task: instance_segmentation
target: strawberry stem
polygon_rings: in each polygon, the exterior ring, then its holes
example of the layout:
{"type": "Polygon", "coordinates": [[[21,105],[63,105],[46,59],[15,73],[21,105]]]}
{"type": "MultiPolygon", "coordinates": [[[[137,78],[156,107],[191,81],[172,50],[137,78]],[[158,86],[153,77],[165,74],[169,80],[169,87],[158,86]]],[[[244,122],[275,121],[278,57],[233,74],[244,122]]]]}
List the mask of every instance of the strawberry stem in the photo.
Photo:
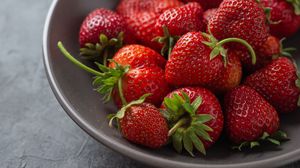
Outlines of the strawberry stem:
{"type": "Polygon", "coordinates": [[[189,120],[190,119],[186,117],[181,119],[169,130],[168,135],[168,136],[172,136],[176,131],[177,129],[185,125],[189,120]]]}
{"type": "Polygon", "coordinates": [[[123,92],[122,79],[121,77],[118,81],[118,88],[119,94],[122,104],[122,106],[126,106],[128,104],[125,98],[123,92]]]}
{"type": "Polygon", "coordinates": [[[57,45],[60,50],[67,59],[68,59],[73,63],[82,69],[88,72],[97,76],[101,76],[103,74],[83,64],[72,56],[65,48],[61,41],[59,41],[57,45]]]}
{"type": "Polygon", "coordinates": [[[239,43],[243,45],[249,50],[252,60],[252,64],[256,64],[256,55],[254,50],[252,46],[246,41],[242,39],[238,38],[229,38],[225,39],[217,43],[216,46],[219,47],[225,44],[226,43],[232,42],[239,43]]]}

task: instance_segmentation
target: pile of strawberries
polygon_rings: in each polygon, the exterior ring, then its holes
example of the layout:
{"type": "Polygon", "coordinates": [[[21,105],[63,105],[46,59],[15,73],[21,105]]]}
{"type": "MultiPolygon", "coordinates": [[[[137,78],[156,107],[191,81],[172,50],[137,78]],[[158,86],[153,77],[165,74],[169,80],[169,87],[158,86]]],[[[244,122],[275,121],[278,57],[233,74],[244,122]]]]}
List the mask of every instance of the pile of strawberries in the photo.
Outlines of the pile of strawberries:
{"type": "Polygon", "coordinates": [[[268,143],[279,145],[282,141],[287,140],[287,135],[280,128],[279,114],[294,112],[300,104],[300,81],[295,63],[291,57],[292,48],[283,48],[281,39],[295,34],[300,28],[300,0],[144,0],[121,0],[116,8],[116,12],[102,8],[92,11],[83,22],[79,33],[80,53],[83,59],[88,59],[96,63],[98,70],[90,68],[77,60],[66,50],[60,41],[58,45],[59,49],[71,62],[95,76],[93,83],[97,91],[104,96],[104,101],[114,100],[120,111],[110,115],[109,126],[118,126],[124,138],[134,143],[151,148],[161,148],[171,142],[177,152],[187,151],[193,157],[195,149],[205,155],[207,149],[213,145],[220,137],[223,129],[229,139],[237,149],[251,148],[268,143]]]}

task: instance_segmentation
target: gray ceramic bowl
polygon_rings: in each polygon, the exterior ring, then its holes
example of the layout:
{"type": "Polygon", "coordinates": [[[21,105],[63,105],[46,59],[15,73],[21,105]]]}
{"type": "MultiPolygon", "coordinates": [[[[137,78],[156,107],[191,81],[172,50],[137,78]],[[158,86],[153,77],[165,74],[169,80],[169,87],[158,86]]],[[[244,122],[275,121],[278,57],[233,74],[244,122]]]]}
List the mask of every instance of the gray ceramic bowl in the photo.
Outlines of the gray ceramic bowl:
{"type": "MultiPolygon", "coordinates": [[[[91,76],[85,72],[76,67],[62,56],[56,46],[59,40],[63,41],[67,49],[74,54],[78,53],[78,47],[77,36],[81,22],[88,12],[98,7],[110,8],[114,8],[118,0],[54,0],[49,12],[45,26],[43,46],[44,52],[44,60],[46,69],[51,86],[57,98],[70,117],[83,129],[89,134],[103,144],[124,155],[153,166],[163,167],[184,168],[214,168],[253,167],[273,167],[283,165],[300,159],[300,112],[287,115],[282,117],[282,129],[288,132],[291,141],[285,143],[280,147],[273,149],[264,148],[264,151],[256,151],[248,153],[241,153],[230,150],[225,140],[220,140],[216,146],[209,150],[206,157],[200,157],[193,158],[186,155],[179,155],[170,148],[166,148],[159,150],[151,150],[140,147],[130,143],[121,137],[117,131],[108,127],[106,115],[115,111],[114,105],[105,105],[101,103],[101,98],[93,89],[91,85],[91,76]]],[[[300,33],[289,41],[292,44],[300,46],[300,33]]],[[[299,51],[296,55],[300,56],[299,51]]]]}

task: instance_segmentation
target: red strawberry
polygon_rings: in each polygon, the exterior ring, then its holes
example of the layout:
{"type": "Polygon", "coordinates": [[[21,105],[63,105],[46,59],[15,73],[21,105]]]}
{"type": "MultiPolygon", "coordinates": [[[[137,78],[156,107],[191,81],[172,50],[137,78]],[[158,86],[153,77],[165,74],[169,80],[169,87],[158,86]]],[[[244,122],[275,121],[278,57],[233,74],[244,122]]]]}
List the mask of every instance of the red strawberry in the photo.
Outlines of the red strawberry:
{"type": "Polygon", "coordinates": [[[153,94],[147,98],[146,102],[152,103],[156,105],[160,105],[165,95],[169,93],[170,89],[165,79],[163,69],[156,66],[141,68],[130,69],[130,66],[122,66],[115,62],[114,63],[116,64],[114,68],[109,68],[103,65],[97,63],[97,65],[102,72],[95,71],[95,70],[88,67],[78,61],[67,52],[63,46],[61,42],[59,42],[58,46],[62,53],[72,62],[76,65],[85,70],[95,75],[93,84],[97,87],[96,91],[104,95],[104,99],[107,101],[111,99],[112,94],[114,93],[114,98],[119,106],[124,105],[131,101],[136,100],[143,95],[148,93],[153,94]],[[118,95],[118,98],[115,96],[118,95]]]}
{"type": "Polygon", "coordinates": [[[128,140],[136,144],[142,145],[151,148],[155,149],[159,148],[163,146],[167,143],[168,137],[168,125],[166,121],[160,112],[158,108],[148,103],[144,103],[146,95],[137,100],[132,102],[122,108],[118,113],[114,115],[110,122],[110,126],[112,126],[112,120],[116,118],[119,120],[119,125],[123,136],[128,140]]]}
{"type": "Polygon", "coordinates": [[[111,50],[120,48],[123,43],[123,36],[125,33],[125,42],[130,43],[134,41],[130,34],[127,30],[124,18],[116,13],[110,10],[101,8],[93,11],[86,17],[82,24],[80,29],[79,38],[80,46],[82,47],[81,52],[82,55],[92,59],[98,59],[101,55],[106,58],[111,50]]]}
{"type": "Polygon", "coordinates": [[[222,45],[228,42],[239,42],[243,41],[249,49],[253,55],[253,62],[255,62],[255,54],[252,48],[244,41],[240,39],[233,38],[218,42],[215,38],[209,35],[203,33],[197,32],[191,32],[184,35],[179,39],[174,48],[167,63],[166,68],[166,80],[171,84],[177,86],[185,86],[200,85],[205,86],[210,83],[214,80],[218,78],[224,71],[224,63],[222,59],[223,56],[226,65],[227,61],[227,50],[222,47],[222,45]]]}
{"type": "Polygon", "coordinates": [[[161,52],[162,55],[165,55],[168,51],[168,55],[169,57],[171,51],[175,44],[178,39],[177,35],[178,36],[181,36],[189,32],[196,31],[200,31],[204,29],[204,25],[202,15],[203,17],[203,11],[201,6],[197,3],[187,3],[189,4],[175,8],[174,8],[167,10],[160,15],[158,19],[156,24],[157,36],[155,40],[159,42],[164,44],[164,46],[161,52]]]}
{"type": "MultiPolygon", "coordinates": [[[[113,60],[119,64],[124,66],[128,65],[132,68],[141,68],[145,67],[158,66],[163,69],[165,68],[166,60],[159,54],[155,51],[147,47],[146,47],[139,45],[128,45],[122,48],[114,55],[113,60]]],[[[113,62],[108,66],[113,67],[115,67],[115,63],[113,62]]]]}
{"type": "Polygon", "coordinates": [[[240,60],[237,55],[236,56],[234,52],[230,52],[228,56],[228,63],[227,65],[219,77],[214,80],[213,81],[210,85],[209,83],[209,88],[215,93],[219,94],[223,94],[232,89],[236,87],[240,84],[242,77],[242,65],[240,60]]]}
{"type": "Polygon", "coordinates": [[[196,2],[200,3],[200,4],[204,9],[217,8],[223,0],[182,0],[185,2],[196,2]]]}
{"type": "MultiPolygon", "coordinates": [[[[279,128],[279,118],[277,113],[273,106],[272,106],[258,93],[254,90],[249,87],[245,86],[241,86],[234,89],[225,96],[225,118],[227,132],[230,139],[233,142],[240,145],[238,148],[241,150],[242,147],[250,146],[252,148],[259,145],[259,140],[264,140],[279,144],[280,136],[277,140],[274,135],[279,128]]],[[[283,133],[283,137],[287,137],[283,133]]]]}
{"type": "Polygon", "coordinates": [[[245,84],[251,87],[266,98],[278,111],[283,113],[292,112],[296,110],[299,104],[300,89],[299,88],[300,81],[297,75],[297,69],[292,61],[287,58],[283,57],[272,61],[269,65],[246,78],[245,84]]]}
{"type": "Polygon", "coordinates": [[[256,48],[260,46],[266,41],[269,34],[268,29],[266,23],[266,18],[263,10],[255,0],[224,0],[221,4],[217,11],[215,16],[209,21],[208,29],[218,40],[222,40],[222,39],[235,37],[236,38],[240,38],[246,41],[254,48],[256,48]]]}
{"type": "Polygon", "coordinates": [[[217,8],[214,8],[206,10],[203,14],[204,22],[206,26],[206,30],[207,30],[207,26],[209,21],[213,18],[216,13],[218,9],[217,8]]]}
{"type": "Polygon", "coordinates": [[[300,2],[296,0],[260,0],[260,3],[266,8],[270,9],[270,18],[269,18],[271,22],[270,27],[271,34],[276,36],[280,38],[290,36],[296,33],[300,28],[300,2]]]}
{"type": "MultiPolygon", "coordinates": [[[[122,77],[123,89],[123,95],[126,101],[130,102],[137,99],[143,95],[147,93],[151,93],[152,95],[147,98],[146,102],[148,102],[157,106],[159,106],[163,100],[163,99],[171,90],[167,83],[165,79],[164,72],[161,68],[157,67],[146,67],[144,68],[131,69],[122,77]]],[[[118,88],[115,88],[114,94],[113,97],[116,103],[120,108],[123,103],[121,102],[118,88]]]]}
{"type": "Polygon", "coordinates": [[[162,106],[164,114],[168,120],[171,124],[172,128],[169,132],[169,135],[172,135],[173,147],[180,153],[183,147],[193,156],[193,149],[194,147],[203,154],[205,154],[207,149],[215,143],[218,139],[222,131],[223,127],[223,116],[222,112],[221,107],[216,97],[208,90],[203,88],[197,87],[189,87],[176,90],[171,93],[166,97],[162,106]]]}
{"type": "Polygon", "coordinates": [[[282,55],[282,54],[286,55],[283,51],[281,41],[275,37],[273,36],[269,36],[265,42],[261,46],[257,47],[256,53],[257,59],[256,63],[254,66],[251,62],[251,57],[248,52],[243,50],[239,50],[235,51],[238,56],[240,57],[243,64],[244,69],[249,73],[255,72],[257,70],[265,66],[271,62],[274,57],[278,57],[282,55]]]}
{"type": "Polygon", "coordinates": [[[154,0],[148,1],[150,0],[122,0],[119,4],[117,8],[117,12],[123,16],[124,16],[127,26],[128,25],[129,29],[139,42],[158,51],[162,49],[162,45],[158,43],[152,40],[157,36],[157,29],[155,28],[156,22],[158,18],[165,10],[169,9],[183,5],[180,1],[176,0],[154,0]]]}

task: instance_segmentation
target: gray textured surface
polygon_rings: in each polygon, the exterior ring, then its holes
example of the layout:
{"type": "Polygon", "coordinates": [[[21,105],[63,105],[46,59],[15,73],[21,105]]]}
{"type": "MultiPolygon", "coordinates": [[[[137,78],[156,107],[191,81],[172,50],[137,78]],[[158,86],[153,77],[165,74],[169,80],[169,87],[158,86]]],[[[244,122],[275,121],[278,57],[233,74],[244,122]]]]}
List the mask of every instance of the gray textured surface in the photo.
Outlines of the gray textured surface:
{"type": "MultiPolygon", "coordinates": [[[[65,114],[53,95],[46,78],[43,67],[41,45],[42,31],[45,17],[49,7],[51,0],[28,0],[24,1],[12,0],[1,0],[0,11],[0,119],[0,167],[7,168],[83,168],[91,167],[96,168],[113,167],[135,168],[144,166],[114,152],[95,141],[86,134],[65,114]]],[[[285,168],[293,168],[300,167],[300,163],[294,163],[285,168]]]]}

